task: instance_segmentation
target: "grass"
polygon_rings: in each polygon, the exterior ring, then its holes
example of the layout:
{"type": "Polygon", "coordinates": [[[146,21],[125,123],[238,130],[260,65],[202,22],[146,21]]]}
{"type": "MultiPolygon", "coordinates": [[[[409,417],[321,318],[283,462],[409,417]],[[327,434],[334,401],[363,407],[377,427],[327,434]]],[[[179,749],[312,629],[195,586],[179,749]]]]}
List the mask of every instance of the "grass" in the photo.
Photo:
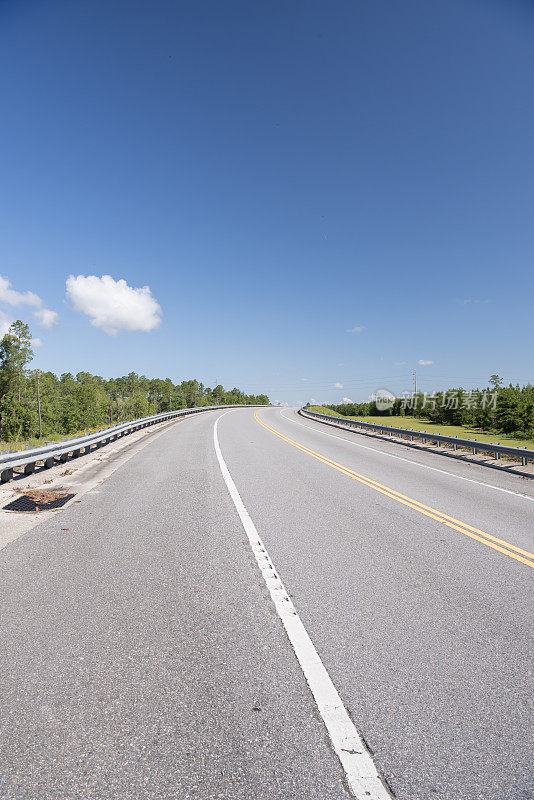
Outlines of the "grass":
{"type": "Polygon", "coordinates": [[[40,440],[36,437],[32,437],[23,439],[5,441],[5,440],[0,441],[0,446],[2,450],[6,450],[17,451],[22,450],[27,446],[43,446],[46,441],[59,441],[61,437],[59,434],[53,434],[40,440]]]}
{"type": "Polygon", "coordinates": [[[27,446],[44,446],[46,442],[59,442],[63,439],[69,439],[82,434],[87,434],[103,430],[105,426],[101,426],[97,428],[88,428],[74,433],[66,434],[52,433],[48,434],[41,439],[37,437],[31,437],[23,439],[13,440],[0,440],[0,449],[8,451],[18,451],[23,450],[27,446]]]}
{"type": "Polygon", "coordinates": [[[325,407],[321,406],[309,406],[307,410],[317,413],[325,414],[334,417],[343,418],[343,415],[339,414],[339,413],[325,407]]]}
{"type": "Polygon", "coordinates": [[[426,419],[402,416],[364,416],[351,418],[393,427],[411,429],[418,431],[423,431],[468,439],[475,439],[482,442],[497,443],[513,447],[526,447],[534,450],[534,440],[527,438],[518,438],[501,433],[496,433],[459,425],[446,425],[434,423],[426,419]]]}
{"type": "MultiPolygon", "coordinates": [[[[506,434],[493,432],[465,426],[433,423],[427,419],[404,416],[360,416],[347,418],[393,427],[411,429],[417,431],[422,431],[467,439],[472,439],[487,443],[497,443],[512,447],[534,449],[534,439],[526,437],[517,438],[506,434]]],[[[335,417],[342,417],[342,415],[330,409],[320,406],[313,406],[308,409],[317,413],[326,414],[335,417]]]]}

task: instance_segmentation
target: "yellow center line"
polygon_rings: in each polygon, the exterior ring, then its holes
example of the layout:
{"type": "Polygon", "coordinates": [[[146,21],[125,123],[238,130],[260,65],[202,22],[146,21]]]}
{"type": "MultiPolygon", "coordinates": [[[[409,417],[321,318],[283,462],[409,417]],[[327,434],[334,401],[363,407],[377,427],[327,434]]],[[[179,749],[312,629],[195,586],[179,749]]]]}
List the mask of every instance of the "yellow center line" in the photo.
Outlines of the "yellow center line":
{"type": "Polygon", "coordinates": [[[259,418],[258,411],[254,411],[254,418],[261,426],[289,444],[347,476],[430,518],[435,520],[520,562],[534,568],[534,554],[520,548],[474,527],[405,495],[351,469],[342,465],[286,436],[273,428],[259,418]]]}

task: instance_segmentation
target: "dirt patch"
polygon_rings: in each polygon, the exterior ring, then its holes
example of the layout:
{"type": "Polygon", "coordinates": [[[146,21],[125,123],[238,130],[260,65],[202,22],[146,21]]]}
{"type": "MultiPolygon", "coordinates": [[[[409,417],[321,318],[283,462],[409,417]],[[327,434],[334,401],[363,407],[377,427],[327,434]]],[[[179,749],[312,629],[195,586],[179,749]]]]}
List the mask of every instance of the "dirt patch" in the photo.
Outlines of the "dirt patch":
{"type": "Polygon", "coordinates": [[[22,490],[17,491],[18,496],[12,501],[3,507],[3,510],[22,513],[34,513],[47,510],[53,510],[61,507],[76,495],[72,493],[67,493],[61,490],[52,491],[54,490],[35,489],[26,491],[22,490]]]}
{"type": "Polygon", "coordinates": [[[55,490],[35,489],[16,489],[17,494],[23,494],[35,501],[41,503],[46,503],[63,498],[68,493],[64,490],[60,489],[55,490]]]}

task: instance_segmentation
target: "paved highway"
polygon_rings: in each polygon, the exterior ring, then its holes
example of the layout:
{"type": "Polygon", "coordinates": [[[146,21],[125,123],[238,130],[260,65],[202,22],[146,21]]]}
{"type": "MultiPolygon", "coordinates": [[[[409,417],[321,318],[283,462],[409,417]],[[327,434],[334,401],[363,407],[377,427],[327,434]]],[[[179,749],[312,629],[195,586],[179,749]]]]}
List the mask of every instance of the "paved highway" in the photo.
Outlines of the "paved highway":
{"type": "Polygon", "coordinates": [[[336,430],[302,418],[290,409],[263,408],[207,413],[174,424],[97,487],[0,551],[2,622],[1,629],[0,800],[257,799],[339,800],[356,796],[379,800],[392,793],[400,800],[527,800],[534,797],[531,748],[533,523],[534,482],[439,456],[336,430]]]}

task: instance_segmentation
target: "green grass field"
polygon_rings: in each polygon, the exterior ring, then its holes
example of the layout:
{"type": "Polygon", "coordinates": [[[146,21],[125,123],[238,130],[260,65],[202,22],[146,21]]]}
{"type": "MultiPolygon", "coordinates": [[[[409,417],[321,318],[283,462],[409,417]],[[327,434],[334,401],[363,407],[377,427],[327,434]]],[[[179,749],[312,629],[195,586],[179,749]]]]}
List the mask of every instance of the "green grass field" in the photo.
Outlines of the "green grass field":
{"type": "Polygon", "coordinates": [[[316,413],[320,413],[335,417],[343,418],[342,415],[332,410],[322,406],[308,406],[308,410],[316,413]]]}
{"type": "MultiPolygon", "coordinates": [[[[387,426],[423,431],[468,439],[475,439],[482,442],[497,443],[514,447],[526,447],[534,450],[534,440],[527,438],[518,438],[499,433],[461,426],[435,424],[426,419],[402,416],[369,416],[367,417],[349,417],[349,419],[357,419],[367,422],[376,423],[387,426]]],[[[340,417],[337,413],[323,407],[310,407],[310,410],[335,416],[340,417]]]]}
{"type": "MultiPolygon", "coordinates": [[[[16,451],[23,450],[27,446],[43,446],[45,443],[45,439],[40,440],[35,437],[30,437],[32,438],[3,441],[5,440],[0,441],[0,449],[8,451],[16,451]]],[[[46,441],[60,441],[61,437],[59,434],[55,434],[46,437],[46,441]]]]}

